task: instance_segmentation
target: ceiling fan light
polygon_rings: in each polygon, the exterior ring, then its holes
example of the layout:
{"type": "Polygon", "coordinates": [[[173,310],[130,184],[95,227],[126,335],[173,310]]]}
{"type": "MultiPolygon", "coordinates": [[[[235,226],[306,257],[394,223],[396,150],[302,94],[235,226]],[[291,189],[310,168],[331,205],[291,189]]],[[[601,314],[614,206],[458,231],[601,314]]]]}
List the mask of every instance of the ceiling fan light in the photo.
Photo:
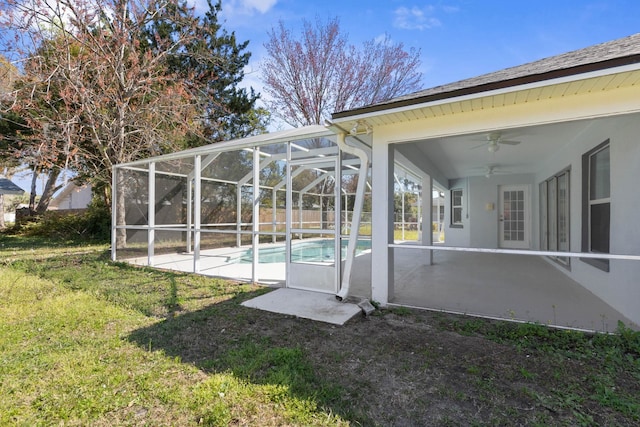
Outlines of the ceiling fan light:
{"type": "Polygon", "coordinates": [[[498,144],[494,142],[490,142],[488,146],[488,151],[492,153],[495,153],[499,148],[498,144]]]}

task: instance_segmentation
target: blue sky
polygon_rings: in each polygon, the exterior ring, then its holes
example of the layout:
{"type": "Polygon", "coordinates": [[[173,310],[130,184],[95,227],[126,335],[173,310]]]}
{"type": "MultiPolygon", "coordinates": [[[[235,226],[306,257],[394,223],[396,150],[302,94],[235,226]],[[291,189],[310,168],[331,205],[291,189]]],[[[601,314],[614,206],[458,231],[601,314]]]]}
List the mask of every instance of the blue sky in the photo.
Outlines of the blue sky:
{"type": "MultiPolygon", "coordinates": [[[[303,20],[313,21],[317,17],[323,21],[337,16],[350,42],[357,46],[388,33],[393,41],[404,43],[406,48],[413,47],[421,49],[423,87],[427,88],[456,81],[596,44],[640,32],[640,0],[555,0],[510,0],[451,0],[447,1],[385,0],[356,1],[352,0],[223,0],[222,11],[219,20],[225,30],[235,32],[240,41],[249,40],[248,50],[253,54],[243,83],[261,92],[259,65],[265,54],[264,44],[269,30],[282,20],[286,26],[298,34],[303,20]]],[[[206,0],[192,0],[201,12],[206,6],[206,0]]],[[[15,181],[27,190],[29,181],[23,178],[15,181]]]]}
{"type": "Polygon", "coordinates": [[[374,39],[386,33],[395,41],[404,43],[405,47],[421,48],[424,89],[581,48],[640,32],[640,3],[636,0],[582,0],[493,1],[469,0],[429,1],[405,0],[370,1],[334,0],[223,0],[220,21],[225,29],[236,32],[239,40],[250,40],[248,50],[252,52],[252,59],[246,79],[248,84],[259,90],[259,63],[265,53],[263,45],[270,29],[281,19],[287,27],[298,33],[303,18],[311,22],[317,17],[324,21],[336,15],[351,44],[360,45],[363,41],[374,39]]]}

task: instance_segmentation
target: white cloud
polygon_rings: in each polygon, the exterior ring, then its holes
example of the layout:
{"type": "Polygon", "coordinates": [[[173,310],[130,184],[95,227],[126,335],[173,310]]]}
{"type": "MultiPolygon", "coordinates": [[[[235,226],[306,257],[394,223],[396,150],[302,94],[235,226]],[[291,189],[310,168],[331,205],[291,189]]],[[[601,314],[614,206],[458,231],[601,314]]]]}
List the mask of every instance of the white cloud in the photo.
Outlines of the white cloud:
{"type": "Polygon", "coordinates": [[[459,7],[455,6],[450,6],[444,5],[446,6],[442,6],[442,10],[447,13],[455,13],[459,11],[460,9],[459,7]]]}
{"type": "Polygon", "coordinates": [[[223,3],[223,12],[230,14],[253,15],[257,12],[261,14],[264,14],[274,7],[278,0],[230,0],[223,3]]]}
{"type": "Polygon", "coordinates": [[[410,8],[406,7],[400,7],[394,11],[395,18],[394,21],[394,26],[398,28],[410,30],[423,30],[441,26],[441,22],[437,17],[433,16],[435,12],[435,7],[431,6],[427,6],[420,8],[415,6],[410,8]]]}

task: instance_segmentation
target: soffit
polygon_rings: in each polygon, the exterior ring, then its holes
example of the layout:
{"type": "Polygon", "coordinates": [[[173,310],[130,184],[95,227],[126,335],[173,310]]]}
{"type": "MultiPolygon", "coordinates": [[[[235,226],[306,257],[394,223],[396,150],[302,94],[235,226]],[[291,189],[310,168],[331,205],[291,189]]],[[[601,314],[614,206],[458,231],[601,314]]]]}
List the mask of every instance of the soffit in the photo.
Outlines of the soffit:
{"type": "Polygon", "coordinates": [[[602,92],[640,85],[640,70],[634,69],[623,72],[597,76],[589,78],[546,84],[548,85],[518,88],[479,95],[439,101],[402,109],[390,110],[343,119],[336,119],[336,123],[345,123],[350,124],[363,119],[373,126],[375,132],[375,127],[441,117],[502,108],[541,101],[602,92]]]}

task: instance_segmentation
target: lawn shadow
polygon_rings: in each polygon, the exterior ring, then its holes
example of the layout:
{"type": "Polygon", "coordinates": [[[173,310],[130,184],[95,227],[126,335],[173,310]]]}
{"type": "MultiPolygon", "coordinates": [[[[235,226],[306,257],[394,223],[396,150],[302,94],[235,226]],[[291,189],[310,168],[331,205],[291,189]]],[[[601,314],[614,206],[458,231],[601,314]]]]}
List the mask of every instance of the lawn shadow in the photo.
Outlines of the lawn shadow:
{"type": "MultiPolygon", "coordinates": [[[[177,357],[184,363],[190,363],[206,373],[230,373],[242,380],[255,384],[284,386],[289,397],[314,402],[319,409],[329,414],[334,414],[357,425],[369,424],[366,416],[356,412],[355,405],[345,396],[359,394],[358,390],[345,389],[345,385],[329,381],[326,369],[335,369],[334,365],[317,351],[318,341],[330,336],[335,329],[333,325],[245,307],[240,303],[267,292],[262,289],[243,293],[196,311],[176,314],[148,327],[137,330],[130,334],[129,340],[145,350],[152,351],[161,351],[168,356],[177,357]]],[[[348,341],[338,345],[350,346],[348,341]]]]}

